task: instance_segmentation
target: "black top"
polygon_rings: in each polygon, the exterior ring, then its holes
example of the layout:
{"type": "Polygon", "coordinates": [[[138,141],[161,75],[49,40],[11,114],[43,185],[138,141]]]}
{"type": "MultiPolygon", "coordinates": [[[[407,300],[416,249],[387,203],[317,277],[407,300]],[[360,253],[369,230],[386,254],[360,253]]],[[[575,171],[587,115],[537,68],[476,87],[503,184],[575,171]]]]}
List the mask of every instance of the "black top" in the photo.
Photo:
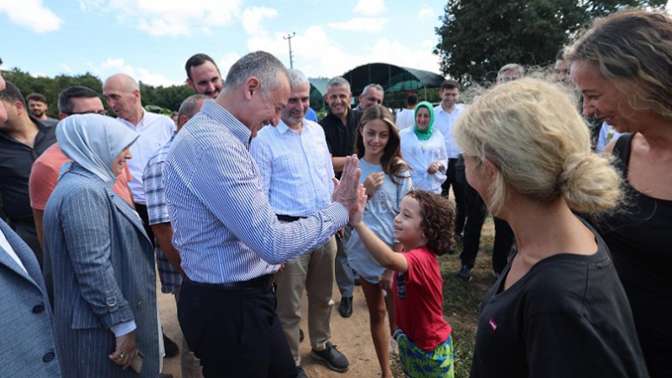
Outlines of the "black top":
{"type": "MultiPolygon", "coordinates": [[[[362,113],[349,109],[347,119],[347,124],[344,126],[340,119],[330,112],[318,123],[323,127],[327,144],[329,151],[333,157],[340,157],[352,155],[355,149],[356,135],[358,128],[360,118],[362,113]]],[[[341,172],[336,172],[336,176],[340,177],[341,172]]]]}
{"type": "Polygon", "coordinates": [[[33,148],[19,142],[7,134],[0,128],[0,193],[2,209],[12,222],[33,222],[29,198],[28,182],[33,162],[50,146],[56,142],[55,128],[46,126],[34,117],[30,116],[31,121],[37,125],[38,129],[33,148]]]}
{"type": "Polygon", "coordinates": [[[507,266],[487,295],[482,307],[478,325],[471,377],[505,377],[509,378],[530,377],[591,377],[627,378],[648,377],[626,296],[608,254],[608,249],[600,237],[596,236],[598,247],[596,254],[586,256],[571,254],[558,254],[542,260],[532,267],[529,272],[506,290],[502,290],[511,265],[507,266]]]}
{"type": "Polygon", "coordinates": [[[653,198],[637,191],[627,181],[632,139],[632,134],[625,134],[619,138],[614,147],[613,154],[616,158],[615,165],[624,177],[627,203],[619,212],[601,218],[594,222],[610,249],[615,266],[629,299],[642,348],[652,377],[672,377],[672,365],[669,360],[672,356],[672,328],[669,323],[672,307],[672,201],[653,198]]]}

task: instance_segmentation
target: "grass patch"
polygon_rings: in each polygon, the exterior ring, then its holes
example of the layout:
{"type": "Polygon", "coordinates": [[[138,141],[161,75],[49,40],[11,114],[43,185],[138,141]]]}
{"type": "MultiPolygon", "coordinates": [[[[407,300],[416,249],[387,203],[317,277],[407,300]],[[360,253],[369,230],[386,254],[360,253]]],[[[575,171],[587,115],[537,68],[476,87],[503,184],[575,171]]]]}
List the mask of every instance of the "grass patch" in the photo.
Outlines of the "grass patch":
{"type": "Polygon", "coordinates": [[[440,256],[440,262],[443,279],[444,313],[453,329],[453,337],[455,352],[455,378],[469,377],[472,362],[479,308],[486,292],[495,281],[491,263],[491,253],[494,240],[494,228],[491,218],[488,218],[484,224],[481,236],[480,250],[472,274],[472,279],[468,284],[454,275],[461,267],[459,256],[461,249],[461,244],[456,249],[456,254],[440,256]]]}

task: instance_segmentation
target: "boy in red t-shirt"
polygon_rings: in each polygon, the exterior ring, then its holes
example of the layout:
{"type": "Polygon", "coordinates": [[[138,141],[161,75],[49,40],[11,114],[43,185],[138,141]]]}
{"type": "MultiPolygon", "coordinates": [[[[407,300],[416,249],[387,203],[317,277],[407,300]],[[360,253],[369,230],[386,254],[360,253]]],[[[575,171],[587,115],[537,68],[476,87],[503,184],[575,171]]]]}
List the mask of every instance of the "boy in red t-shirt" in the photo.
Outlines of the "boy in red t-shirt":
{"type": "Polygon", "coordinates": [[[394,304],[397,326],[399,327],[394,336],[399,346],[400,358],[405,373],[410,377],[427,376],[452,378],[454,374],[454,359],[450,325],[443,318],[442,280],[437,256],[447,252],[452,245],[452,234],[454,214],[451,204],[444,198],[438,195],[422,191],[411,191],[401,200],[400,213],[394,218],[395,238],[404,246],[405,253],[397,253],[375,235],[361,220],[361,213],[366,203],[359,204],[358,210],[351,218],[350,224],[355,228],[368,251],[382,266],[395,271],[394,304]]]}

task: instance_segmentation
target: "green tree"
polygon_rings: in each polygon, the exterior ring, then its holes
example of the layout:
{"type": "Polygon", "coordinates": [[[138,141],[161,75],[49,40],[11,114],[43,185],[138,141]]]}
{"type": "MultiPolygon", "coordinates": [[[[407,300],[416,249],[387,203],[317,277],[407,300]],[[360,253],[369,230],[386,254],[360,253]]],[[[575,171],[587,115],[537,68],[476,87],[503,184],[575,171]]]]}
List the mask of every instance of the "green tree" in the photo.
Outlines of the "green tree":
{"type": "MultiPolygon", "coordinates": [[[[72,76],[68,75],[59,75],[52,78],[39,76],[33,76],[29,73],[13,67],[12,69],[3,72],[3,77],[7,80],[12,82],[20,89],[24,96],[34,92],[40,93],[47,96],[49,108],[48,115],[57,119],[58,113],[57,101],[59,93],[64,89],[71,86],[78,85],[89,87],[102,95],[102,81],[97,77],[90,73],[72,76]]],[[[163,87],[163,86],[154,87],[141,82],[140,87],[143,105],[154,105],[166,109],[166,111],[176,111],[183,100],[190,95],[194,93],[192,89],[185,85],[163,87]]]]}
{"type": "Polygon", "coordinates": [[[155,87],[141,83],[140,84],[143,105],[153,105],[174,111],[178,109],[182,101],[187,97],[194,94],[193,90],[189,87],[185,85],[175,86],[169,86],[165,87],[161,86],[155,87]]]}
{"type": "Polygon", "coordinates": [[[433,52],[442,58],[441,67],[442,72],[466,83],[489,81],[493,80],[499,68],[508,63],[517,63],[530,66],[543,66],[553,62],[559,49],[568,42],[571,36],[595,17],[603,16],[622,8],[642,6],[661,7],[665,6],[666,0],[449,0],[445,8],[445,13],[441,18],[442,23],[436,30],[440,40],[433,52]]]}

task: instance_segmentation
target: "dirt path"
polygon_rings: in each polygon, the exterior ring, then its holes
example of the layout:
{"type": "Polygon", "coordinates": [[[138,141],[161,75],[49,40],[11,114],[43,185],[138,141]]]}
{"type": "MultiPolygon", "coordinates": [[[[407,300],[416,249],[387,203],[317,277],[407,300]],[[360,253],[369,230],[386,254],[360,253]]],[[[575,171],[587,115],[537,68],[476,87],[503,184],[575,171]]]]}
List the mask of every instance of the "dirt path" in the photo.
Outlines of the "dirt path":
{"type": "MultiPolygon", "coordinates": [[[[336,290],[333,296],[335,303],[331,318],[332,332],[332,342],[346,355],[350,362],[350,367],[348,372],[342,374],[331,371],[310,357],[310,347],[307,334],[301,345],[302,364],[309,377],[313,378],[332,377],[380,377],[380,371],[370,335],[368,314],[363,294],[360,287],[356,287],[353,303],[353,316],[347,319],[342,318],[336,310],[340,296],[336,290]]],[[[176,309],[173,295],[160,294],[159,302],[162,323],[166,334],[180,345],[182,337],[176,317],[176,309]]],[[[176,378],[181,377],[180,368],[180,358],[179,356],[169,359],[164,359],[164,372],[172,374],[176,378]]],[[[307,326],[302,319],[302,329],[307,333],[307,326]]],[[[307,308],[305,296],[303,308],[307,308]]]]}

